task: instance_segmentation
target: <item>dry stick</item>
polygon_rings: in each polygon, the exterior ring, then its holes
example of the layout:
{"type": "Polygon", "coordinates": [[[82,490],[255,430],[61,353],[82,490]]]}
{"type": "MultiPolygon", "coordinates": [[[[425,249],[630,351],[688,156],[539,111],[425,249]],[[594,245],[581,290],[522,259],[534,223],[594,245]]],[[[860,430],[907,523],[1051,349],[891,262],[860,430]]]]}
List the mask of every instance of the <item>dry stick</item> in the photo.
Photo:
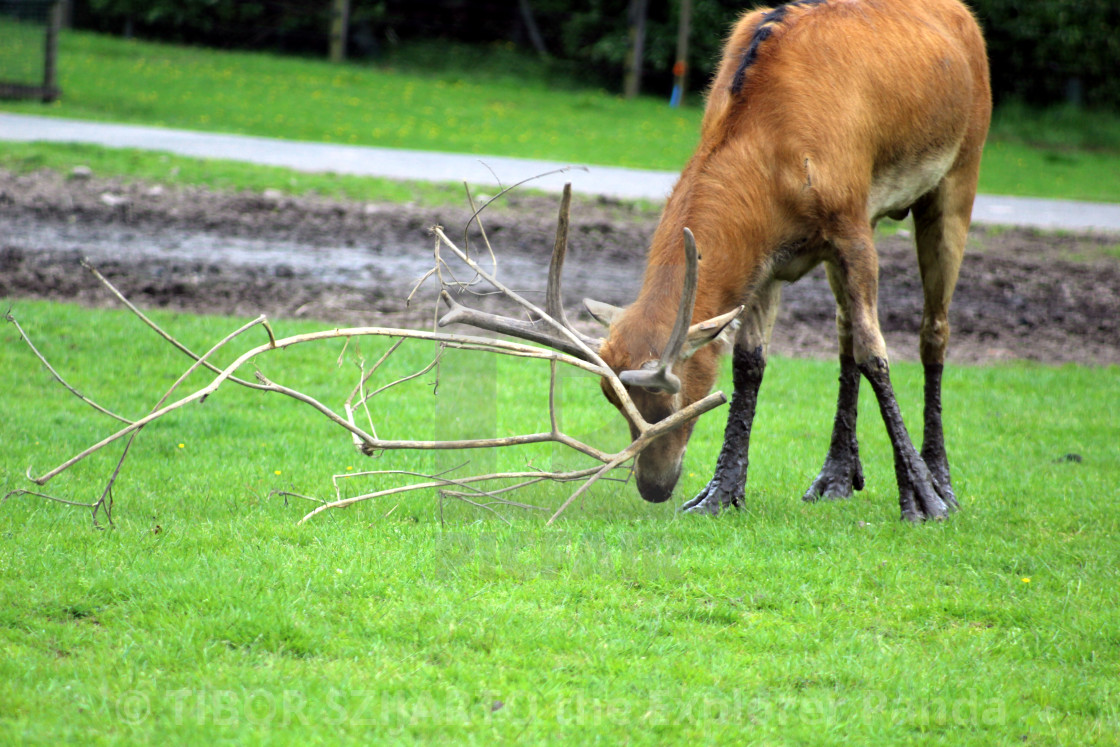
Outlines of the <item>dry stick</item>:
{"type": "Polygon", "coordinates": [[[29,495],[46,499],[56,502],[77,507],[93,508],[94,504],[73,501],[56,497],[48,494],[22,489],[16,489],[7,493],[0,499],[0,503],[6,502],[9,498],[20,495],[29,495]]]}
{"type": "Polygon", "coordinates": [[[349,479],[366,476],[399,475],[418,477],[429,479],[437,478],[455,471],[469,464],[469,460],[457,465],[443,470],[437,473],[430,474],[404,470],[381,470],[365,471],[350,473],[340,473],[332,476],[332,483],[335,487],[336,500],[341,499],[341,491],[338,482],[339,478],[344,479],[349,479]]]}
{"type": "MultiPolygon", "coordinates": [[[[602,375],[602,371],[599,367],[568,355],[523,344],[485,338],[404,329],[367,327],[327,330],[284,338],[280,340],[270,339],[269,343],[249,350],[220,372],[209,385],[136,421],[83,451],[39,478],[28,477],[41,486],[63,471],[109,444],[178,408],[205,398],[215,391],[227,380],[232,380],[232,373],[253,358],[267,351],[281,349],[304,343],[350,336],[373,336],[404,337],[442,342],[451,347],[546,360],[554,359],[585,370],[602,375]]],[[[377,448],[377,441],[331,412],[338,423],[352,432],[357,431],[377,448]]],[[[410,445],[392,446],[387,448],[413,448],[414,442],[395,442],[410,445]]],[[[257,384],[251,388],[264,389],[265,385],[257,384]]],[[[204,364],[204,359],[198,362],[204,364]]]]}
{"type": "Polygon", "coordinates": [[[270,491],[269,496],[294,497],[321,504],[326,503],[323,500],[315,497],[288,491],[283,491],[276,490],[270,491]]]}
{"type": "Polygon", "coordinates": [[[401,493],[453,485],[458,486],[476,482],[516,479],[524,479],[544,477],[557,482],[568,482],[587,478],[600,471],[601,467],[597,466],[592,468],[564,473],[518,472],[496,473],[453,479],[441,479],[437,478],[427,482],[395,487],[332,502],[318,507],[303,517],[297,524],[303,524],[314,516],[328,509],[344,507],[355,503],[401,493]]]}
{"type": "Polygon", "coordinates": [[[446,348],[442,345],[439,351],[430,363],[420,370],[391,382],[382,386],[368,394],[363,395],[358,404],[365,405],[368,400],[377,395],[389,389],[401,384],[419,377],[427,373],[437,366],[443,353],[446,348]]]}
{"type": "MultiPolygon", "coordinates": [[[[605,371],[603,375],[618,397],[629,420],[643,433],[650,425],[637,410],[624,386],[613,371],[605,363],[598,354],[587,345],[571,330],[535,305],[528,301],[486,272],[450,241],[439,226],[433,229],[436,234],[451,251],[496,288],[512,300],[541,319],[545,320],[586,355],[588,359],[605,371]]],[[[450,300],[450,294],[445,295],[450,300]]]]}
{"type": "Polygon", "coordinates": [[[58,382],[78,398],[96,410],[110,417],[127,424],[132,421],[107,409],[88,398],[65,381],[61,375],[56,371],[32,342],[29,337],[9,310],[6,315],[6,320],[15,326],[21,338],[27,345],[43,365],[58,382]]]}
{"type": "MultiPolygon", "coordinates": [[[[144,417],[139,419],[68,460],[54,469],[35,479],[28,472],[28,478],[37,484],[44,485],[60,473],[97,451],[122,437],[140,429],[149,423],[176,409],[196,400],[203,400],[226,380],[232,378],[232,372],[252,356],[243,356],[233,364],[220,372],[211,384],[169,405],[154,410],[144,417]]],[[[261,316],[228,335],[202,356],[181,376],[172,389],[199,367],[206,365],[206,358],[234,338],[252,327],[265,322],[265,317],[261,316]]],[[[274,347],[271,341],[270,344],[254,349],[254,355],[274,347]]],[[[255,385],[250,388],[262,388],[255,385]]]]}
{"type": "Polygon", "coordinates": [[[545,511],[549,510],[547,508],[521,502],[505,500],[497,497],[500,493],[519,490],[547,480],[547,476],[542,478],[527,481],[513,485],[489,491],[478,490],[471,493],[457,493],[454,491],[440,491],[450,496],[469,495],[485,496],[494,499],[492,503],[530,510],[545,511]]]}
{"type": "Polygon", "coordinates": [[[589,172],[589,168],[585,166],[569,166],[529,177],[502,189],[496,195],[485,202],[481,207],[474,211],[467,223],[467,228],[469,228],[470,223],[476,220],[481,213],[491,204],[509,192],[529,182],[549,176],[564,173],[574,170],[589,172]]]}
{"type": "MultiPolygon", "coordinates": [[[[690,420],[726,402],[726,396],[721,392],[716,392],[654,424],[647,433],[643,434],[628,447],[616,455],[605,465],[562,473],[532,472],[519,472],[497,473],[445,480],[437,479],[424,483],[396,487],[339,500],[320,506],[303,517],[298,523],[302,524],[326,509],[343,507],[359,502],[416,490],[442,487],[450,484],[461,485],[478,482],[516,479],[531,480],[541,478],[559,482],[566,482],[592,478],[589,482],[597,481],[614,468],[641,452],[656,438],[690,420]]],[[[589,486],[585,484],[558,509],[549,522],[553,521],[589,486]]]]}
{"type": "Polygon", "coordinates": [[[98,500],[91,505],[93,525],[98,528],[97,513],[100,507],[104,506],[109,525],[113,527],[112,512],[112,488],[122,469],[130,449],[135,439],[139,434],[139,429],[132,433],[127,441],[115,468],[98,500]]]}
{"type": "MultiPolygon", "coordinates": [[[[137,307],[133,304],[105,277],[90,263],[88,259],[83,259],[80,264],[88,270],[124,305],[143,322],[176,348],[194,360],[198,362],[199,356],[163,329],[148,317],[137,307]]],[[[259,388],[254,383],[235,377],[231,377],[232,382],[251,388],[259,388]]],[[[274,334],[269,324],[265,321],[264,326],[271,340],[275,340],[274,334]]],[[[205,367],[213,373],[218,373],[219,369],[211,364],[206,362],[205,367]]]]}
{"type": "Polygon", "coordinates": [[[550,526],[567,508],[568,506],[584,493],[596,482],[608,472],[634,456],[623,451],[614,460],[605,465],[586,481],[570,496],[565,501],[555,512],[546,524],[546,526],[550,526]]]}
{"type": "MultiPolygon", "coordinates": [[[[349,347],[350,338],[346,338],[342,349],[339,354],[338,358],[336,360],[336,367],[341,368],[346,353],[349,347]]],[[[361,355],[360,348],[358,354],[360,360],[364,361],[364,359],[361,355]]]]}
{"type": "MultiPolygon", "coordinates": [[[[156,411],[191,374],[213,354],[230,341],[254,326],[267,323],[264,315],[236,330],[210,349],[179,377],[150,410],[156,411]]],[[[110,526],[113,526],[112,515],[112,488],[118,478],[131,447],[142,428],[139,428],[130,435],[114,470],[100,498],[92,505],[93,521],[96,527],[97,523],[96,515],[100,507],[104,506],[110,526]]]]}
{"type": "Polygon", "coordinates": [[[311,406],[329,419],[352,433],[360,450],[368,455],[374,451],[412,449],[419,450],[444,450],[490,448],[550,442],[558,442],[601,461],[607,461],[611,458],[602,452],[563,434],[541,433],[483,439],[473,439],[449,441],[426,441],[381,439],[362,430],[353,422],[352,411],[348,408],[346,418],[339,416],[326,406],[306,394],[272,382],[258,372],[257,377],[262,386],[269,390],[286,395],[311,406]]]}
{"type": "MultiPolygon", "coordinates": [[[[152,323],[106,281],[106,285],[156,331],[197,360],[161,400],[160,404],[201,364],[219,374],[209,385],[166,407],[157,406],[151,413],[34,481],[42,484],[86,456],[122,436],[131,433],[133,437],[144,425],[181,406],[206,397],[228,379],[247,386],[275,391],[291,396],[311,406],[373,447],[396,448],[479,448],[546,441],[560,442],[605,462],[604,466],[562,473],[496,473],[456,479],[435,479],[421,484],[401,487],[323,504],[302,519],[301,523],[324,509],[345,506],[357,501],[419,489],[453,486],[470,489],[472,493],[496,497],[496,493],[527,486],[546,479],[557,481],[587,480],[550,519],[550,523],[595,482],[642,450],[658,435],[726,401],[722,393],[712,395],[645,430],[628,448],[612,456],[580,443],[560,432],[555,415],[556,362],[563,362],[607,378],[615,378],[596,353],[555,319],[498,282],[464,254],[437,227],[436,270],[444,286],[441,268],[450,269],[439,256],[439,243],[444,243],[479,275],[526,309],[544,319],[570,339],[591,359],[592,363],[555,351],[492,339],[418,331],[369,328],[338,329],[277,340],[263,317],[228,336],[200,359],[152,323]],[[550,433],[502,438],[443,442],[392,441],[372,437],[345,420],[311,397],[269,381],[259,373],[260,384],[254,385],[236,379],[231,374],[247,361],[264,352],[310,341],[364,335],[374,335],[439,341],[442,346],[550,360],[550,433]],[[220,371],[206,360],[212,353],[258,322],[264,323],[271,342],[246,352],[227,368],[220,371]],[[471,482],[523,479],[519,485],[488,492],[469,487],[471,482]]],[[[441,491],[441,495],[464,498],[453,491],[441,491]]],[[[108,493],[123,461],[123,456],[107,489],[108,493]]],[[[403,338],[384,356],[382,361],[402,343],[403,338]]],[[[502,504],[528,506],[499,499],[502,504]]],[[[488,506],[467,500],[473,505],[493,510],[488,506]]]]}
{"type": "MultiPolygon", "coordinates": [[[[372,414],[368,406],[365,402],[365,394],[364,390],[365,378],[363,370],[359,383],[357,391],[362,400],[362,408],[366,416],[368,431],[376,438],[378,437],[376,429],[373,422],[372,414]]],[[[344,404],[347,421],[353,423],[353,414],[350,397],[344,404]]],[[[354,437],[354,443],[360,452],[362,449],[362,445],[355,434],[354,437]]],[[[389,350],[386,356],[396,350],[399,345],[403,343],[403,338],[389,350]]]]}
{"type": "MultiPolygon", "coordinates": [[[[370,433],[377,439],[377,434],[373,422],[372,415],[366,402],[367,398],[364,391],[365,384],[385,361],[404,343],[403,337],[392,344],[389,348],[374,364],[368,373],[363,370],[359,378],[359,382],[351,392],[344,404],[346,418],[349,423],[354,424],[352,407],[352,403],[355,396],[360,397],[359,402],[365,413],[370,433]]],[[[354,445],[359,451],[363,451],[363,446],[355,433],[354,438],[354,445]]],[[[348,344],[350,338],[346,338],[348,344]]]]}
{"type": "MultiPolygon", "coordinates": [[[[389,348],[374,364],[368,372],[364,372],[359,382],[351,392],[346,401],[349,404],[353,402],[355,396],[357,396],[365,383],[378,369],[404,342],[404,337],[394,342],[389,348]]],[[[347,338],[347,345],[349,342],[349,338],[347,338]]]]}
{"type": "Polygon", "coordinates": [[[726,396],[721,392],[716,392],[680,410],[668,417],[651,425],[650,429],[643,433],[598,472],[562,504],[546,524],[551,525],[567,508],[575,500],[608,471],[640,453],[656,438],[688,421],[697,417],[727,401],[726,396]]]}
{"type": "MultiPolygon", "coordinates": [[[[464,186],[470,208],[474,216],[476,216],[480,233],[483,241],[489,253],[492,266],[492,273],[497,277],[497,258],[483,226],[479,210],[477,209],[468,184],[464,181],[464,186]]],[[[470,248],[469,241],[469,223],[464,227],[463,240],[465,250],[469,253],[470,248]]],[[[468,285],[472,285],[478,282],[479,278],[477,276],[468,285]]]]}
{"type": "Polygon", "coordinates": [[[436,226],[433,230],[446,246],[461,260],[488,282],[509,298],[528,311],[547,322],[557,330],[587,356],[589,360],[606,368],[606,364],[600,359],[596,351],[591,350],[580,338],[543,310],[502,283],[494,276],[486,271],[453,243],[446,235],[441,227],[436,226]]]}

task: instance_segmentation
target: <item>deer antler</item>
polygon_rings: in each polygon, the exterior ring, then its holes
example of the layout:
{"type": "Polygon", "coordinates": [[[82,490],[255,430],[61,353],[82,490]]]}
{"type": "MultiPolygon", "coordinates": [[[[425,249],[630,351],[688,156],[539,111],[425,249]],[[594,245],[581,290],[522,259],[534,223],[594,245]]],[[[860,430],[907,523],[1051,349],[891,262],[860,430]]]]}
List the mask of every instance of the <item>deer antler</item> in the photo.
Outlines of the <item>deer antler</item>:
{"type": "Polygon", "coordinates": [[[623,384],[674,393],[680,392],[681,387],[680,379],[670,370],[681,354],[688,336],[697,291],[698,275],[698,254],[694,237],[690,229],[684,228],[684,247],[686,263],[681,299],[674,326],[668,341],[655,367],[623,371],[618,375],[623,384]]]}
{"type": "MultiPolygon", "coordinates": [[[[533,322],[478,311],[458,304],[445,289],[440,295],[450,309],[437,323],[442,327],[454,323],[460,323],[538,343],[588,361],[593,361],[587,351],[596,352],[603,340],[585,335],[574,328],[568,320],[563,309],[561,287],[561,274],[566,253],[570,220],[571,183],[564,186],[556,235],[549,271],[544,312],[512,293],[506,294],[530,311],[540,314],[533,322]]],[[[490,276],[475,268],[486,279],[492,282],[490,276]]]]}

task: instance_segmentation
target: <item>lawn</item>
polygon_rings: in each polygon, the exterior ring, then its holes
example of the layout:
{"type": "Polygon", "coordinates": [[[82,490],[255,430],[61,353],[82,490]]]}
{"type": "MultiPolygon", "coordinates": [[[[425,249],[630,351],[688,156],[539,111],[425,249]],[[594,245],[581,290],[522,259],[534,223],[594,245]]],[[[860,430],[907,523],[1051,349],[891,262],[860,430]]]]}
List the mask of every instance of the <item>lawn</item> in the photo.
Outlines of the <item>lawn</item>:
{"type": "MultiPolygon", "coordinates": [[[[358,505],[295,524],[312,504],[271,491],[331,497],[331,475],[394,467],[436,471],[457,457],[361,459],[343,433],[295,402],[229,388],[142,431],[115,489],[115,529],[94,531],[84,510],[21,495],[0,505],[0,742],[189,742],[552,741],[848,744],[1113,744],[1120,727],[1120,618],[1116,615],[1120,521],[1113,507],[1120,473],[1113,413],[1120,369],[1024,364],[948,368],[945,378],[946,433],[963,510],[946,522],[915,527],[900,522],[885,430],[865,394],[860,433],[868,489],[849,502],[808,505],[797,500],[826,449],[837,372],[833,363],[777,358],[768,367],[755,426],[747,510],[714,519],[677,516],[672,505],[644,505],[631,485],[604,484],[548,528],[545,513],[504,510],[506,520],[428,495],[358,505]]],[[[135,416],[150,407],[186,365],[129,315],[53,303],[2,300],[70,383],[108,407],[135,416]]],[[[547,396],[534,366],[460,355],[445,364],[436,396],[428,374],[384,407],[384,435],[537,428],[547,396]]],[[[27,466],[39,474],[112,430],[112,425],[59,388],[6,324],[0,331],[1,492],[24,486],[27,466]]],[[[260,363],[265,374],[336,406],[354,385],[356,348],[333,344],[285,351],[260,363]]],[[[601,406],[596,381],[576,375],[562,382],[564,427],[611,444],[624,437],[620,421],[601,406]]],[[[723,409],[697,425],[680,495],[700,489],[718,451],[723,409]]],[[[86,500],[100,491],[120,452],[90,459],[47,486],[56,495],[86,500]]],[[[204,350],[242,320],[158,313],[153,316],[190,346],[204,350]]],[[[895,364],[895,386],[910,427],[920,428],[920,366],[895,364]]],[[[491,458],[496,466],[566,459],[548,449],[491,458]]],[[[386,376],[423,364],[431,349],[404,348],[386,376]]],[[[554,508],[567,492],[543,489],[523,498],[554,508]]],[[[312,330],[308,322],[277,321],[277,335],[312,330]]],[[[393,478],[379,477],[344,490],[364,490],[393,478]]]]}
{"type": "MultiPolygon", "coordinates": [[[[317,141],[549,159],[558,161],[673,170],[681,169],[695,145],[701,113],[699,104],[671,110],[661,98],[643,97],[630,102],[608,92],[578,87],[578,80],[504,47],[445,49],[436,64],[430,49],[407,47],[383,63],[334,66],[318,60],[207,50],[69,32],[62,37],[59,66],[63,99],[48,107],[33,102],[0,104],[3,110],[317,141]]],[[[981,175],[981,192],[1120,202],[1120,115],[1063,109],[1039,112],[1016,105],[997,109],[981,175]]],[[[143,175],[150,165],[133,174],[127,157],[114,160],[125,175],[143,175]]]]}

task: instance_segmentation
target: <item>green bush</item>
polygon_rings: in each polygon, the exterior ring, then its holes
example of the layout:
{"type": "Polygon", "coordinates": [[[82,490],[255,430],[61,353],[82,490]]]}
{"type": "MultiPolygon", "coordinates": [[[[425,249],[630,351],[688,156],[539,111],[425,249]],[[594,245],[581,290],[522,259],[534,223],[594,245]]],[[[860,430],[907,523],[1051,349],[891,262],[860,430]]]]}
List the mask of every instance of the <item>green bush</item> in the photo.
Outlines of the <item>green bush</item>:
{"type": "MultiPolygon", "coordinates": [[[[1106,0],[970,0],[988,39],[994,93],[997,100],[1017,99],[1040,105],[1067,101],[1103,108],[1120,108],[1120,76],[1115,75],[1120,54],[1120,1],[1106,0]]],[[[78,0],[76,17],[81,26],[118,33],[125,29],[146,37],[219,46],[325,53],[330,4],[327,0],[78,0]]],[[[386,46],[401,41],[438,38],[469,42],[513,41],[528,46],[528,35],[516,0],[352,0],[351,49],[357,55],[376,55],[386,46]]],[[[528,0],[547,49],[554,58],[579,67],[582,80],[617,89],[630,42],[627,21],[630,0],[528,0]]],[[[753,4],[739,0],[694,0],[690,51],[691,91],[704,87],[717,63],[724,38],[735,19],[753,4]]],[[[649,2],[644,61],[646,91],[668,93],[674,60],[680,0],[649,2]]]]}
{"type": "Polygon", "coordinates": [[[1017,98],[1040,105],[1064,101],[1114,108],[1120,107],[1120,78],[1117,73],[1120,62],[1120,4],[1115,0],[1037,0],[1027,3],[1016,0],[972,0],[971,4],[984,27],[988,44],[993,86],[997,99],[1017,98]]]}
{"type": "Polygon", "coordinates": [[[75,9],[75,23],[81,27],[147,38],[229,48],[262,48],[283,51],[326,51],[330,3],[318,0],[78,0],[75,9]]]}

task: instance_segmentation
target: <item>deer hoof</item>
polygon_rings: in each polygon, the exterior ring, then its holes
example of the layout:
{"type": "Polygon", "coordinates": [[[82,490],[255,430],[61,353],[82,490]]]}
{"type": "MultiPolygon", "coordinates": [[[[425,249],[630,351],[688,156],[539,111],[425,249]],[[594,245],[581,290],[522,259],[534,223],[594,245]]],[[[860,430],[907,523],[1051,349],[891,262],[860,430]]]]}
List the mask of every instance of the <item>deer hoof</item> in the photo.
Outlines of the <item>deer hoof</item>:
{"type": "Polygon", "coordinates": [[[813,502],[823,499],[828,500],[841,500],[850,498],[854,491],[862,490],[864,486],[862,468],[858,455],[854,459],[840,460],[827,460],[819,475],[802,497],[802,501],[813,502]]]}
{"type": "Polygon", "coordinates": [[[743,507],[743,491],[742,486],[736,490],[725,488],[723,482],[717,475],[709,483],[698,495],[681,506],[680,511],[689,513],[716,516],[723,510],[732,507],[739,508],[743,507]]]}
{"type": "Polygon", "coordinates": [[[930,472],[922,461],[917,460],[911,469],[907,469],[904,475],[900,475],[899,483],[901,518],[915,523],[927,520],[941,520],[947,518],[950,513],[957,508],[957,501],[950,488],[944,487],[930,472]]]}

